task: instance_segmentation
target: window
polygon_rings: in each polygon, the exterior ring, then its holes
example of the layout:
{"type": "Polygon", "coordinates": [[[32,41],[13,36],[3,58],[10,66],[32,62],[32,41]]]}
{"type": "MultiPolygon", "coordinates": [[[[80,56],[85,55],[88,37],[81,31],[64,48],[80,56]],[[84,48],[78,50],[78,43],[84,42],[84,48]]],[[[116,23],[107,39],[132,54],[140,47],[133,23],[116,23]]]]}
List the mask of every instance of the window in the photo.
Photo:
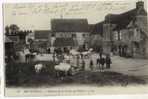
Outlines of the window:
{"type": "Polygon", "coordinates": [[[87,35],[83,34],[81,35],[84,37],[87,35]]]}
{"type": "Polygon", "coordinates": [[[115,40],[118,40],[118,33],[116,32],[115,31],[114,36],[115,40]]]}
{"type": "Polygon", "coordinates": [[[76,37],[76,34],[72,34],[72,38],[76,37]]]}

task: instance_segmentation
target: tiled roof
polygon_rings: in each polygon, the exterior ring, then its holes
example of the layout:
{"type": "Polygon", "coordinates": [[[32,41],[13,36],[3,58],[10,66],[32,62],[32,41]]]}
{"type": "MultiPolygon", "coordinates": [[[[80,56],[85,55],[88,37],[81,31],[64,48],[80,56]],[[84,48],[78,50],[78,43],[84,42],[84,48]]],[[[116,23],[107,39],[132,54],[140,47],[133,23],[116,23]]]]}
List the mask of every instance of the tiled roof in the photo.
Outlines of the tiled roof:
{"type": "Polygon", "coordinates": [[[52,19],[51,22],[51,28],[53,32],[88,32],[89,31],[88,28],[88,24],[87,19],[52,19]]]}
{"type": "Polygon", "coordinates": [[[51,31],[49,30],[36,30],[35,33],[35,39],[49,39],[49,38],[51,31]]]}
{"type": "Polygon", "coordinates": [[[102,37],[103,33],[103,27],[104,21],[100,22],[94,25],[92,32],[92,34],[100,34],[102,37]]]}
{"type": "MultiPolygon", "coordinates": [[[[91,33],[94,34],[98,34],[102,35],[103,33],[103,24],[106,22],[113,24],[115,24],[115,28],[112,30],[116,30],[120,29],[118,30],[126,28],[131,21],[135,21],[136,20],[136,16],[137,14],[144,15],[145,15],[146,17],[147,13],[144,9],[137,10],[139,9],[134,9],[132,10],[131,10],[121,14],[109,14],[105,17],[105,21],[100,22],[94,25],[94,27],[91,33]]],[[[148,30],[146,28],[142,30],[148,30]]],[[[147,21],[146,19],[145,21],[147,21]]]]}
{"type": "Polygon", "coordinates": [[[135,24],[139,27],[142,32],[148,37],[148,21],[146,16],[145,18],[144,18],[141,20],[137,20],[135,24]]]}
{"type": "Polygon", "coordinates": [[[118,25],[114,28],[114,30],[118,29],[122,29],[126,28],[128,24],[132,21],[135,21],[136,19],[137,14],[143,15],[147,15],[146,11],[144,9],[138,10],[139,9],[134,9],[129,11],[128,11],[124,13],[117,15],[112,15],[112,14],[108,16],[106,17],[108,17],[108,21],[113,24],[114,24],[118,25]]]}
{"type": "Polygon", "coordinates": [[[94,28],[95,24],[89,24],[89,25],[88,29],[89,27],[89,32],[92,33],[94,28]]]}
{"type": "Polygon", "coordinates": [[[56,38],[56,39],[53,45],[56,47],[60,47],[63,46],[61,47],[66,46],[75,46],[77,42],[75,41],[71,38],[56,38]]]}

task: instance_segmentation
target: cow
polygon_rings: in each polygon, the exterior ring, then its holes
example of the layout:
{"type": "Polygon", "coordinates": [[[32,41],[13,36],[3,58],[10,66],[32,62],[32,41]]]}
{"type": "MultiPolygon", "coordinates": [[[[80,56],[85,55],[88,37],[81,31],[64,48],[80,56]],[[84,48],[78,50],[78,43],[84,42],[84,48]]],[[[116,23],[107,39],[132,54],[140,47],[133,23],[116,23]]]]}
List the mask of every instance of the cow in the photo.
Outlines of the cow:
{"type": "Polygon", "coordinates": [[[57,65],[56,64],[54,68],[56,72],[56,76],[61,78],[62,80],[63,78],[64,77],[68,75],[68,74],[72,74],[71,71],[72,73],[71,69],[72,71],[72,66],[69,64],[65,63],[61,63],[57,65]]]}
{"type": "Polygon", "coordinates": [[[35,72],[36,74],[40,74],[41,72],[45,67],[46,66],[40,63],[34,65],[35,72]]]}

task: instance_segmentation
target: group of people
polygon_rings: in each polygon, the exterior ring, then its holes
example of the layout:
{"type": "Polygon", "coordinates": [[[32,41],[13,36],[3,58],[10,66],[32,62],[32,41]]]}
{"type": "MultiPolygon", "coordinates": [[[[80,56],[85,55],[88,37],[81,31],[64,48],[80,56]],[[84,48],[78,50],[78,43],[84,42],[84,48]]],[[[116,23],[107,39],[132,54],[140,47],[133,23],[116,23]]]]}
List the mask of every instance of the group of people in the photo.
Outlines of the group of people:
{"type": "Polygon", "coordinates": [[[112,62],[110,56],[108,55],[107,54],[105,58],[103,57],[98,58],[97,61],[97,66],[98,66],[100,70],[104,70],[106,67],[106,69],[110,69],[111,67],[110,66],[112,62]]]}
{"type": "MultiPolygon", "coordinates": [[[[106,57],[101,56],[96,59],[96,65],[92,59],[91,58],[89,66],[90,70],[94,70],[95,65],[97,70],[98,68],[100,71],[104,71],[104,69],[110,69],[111,67],[112,62],[110,56],[108,55],[106,55],[106,57]]],[[[82,60],[82,70],[85,70],[85,66],[86,64],[84,60],[82,60]]]]}

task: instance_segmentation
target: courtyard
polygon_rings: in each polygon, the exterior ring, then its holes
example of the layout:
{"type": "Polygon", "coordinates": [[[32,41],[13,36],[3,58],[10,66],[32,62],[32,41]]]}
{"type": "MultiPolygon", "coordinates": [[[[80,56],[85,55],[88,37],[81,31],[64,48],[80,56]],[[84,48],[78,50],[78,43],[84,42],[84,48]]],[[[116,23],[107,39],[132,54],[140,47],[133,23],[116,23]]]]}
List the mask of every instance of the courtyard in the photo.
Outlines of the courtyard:
{"type": "MultiPolygon", "coordinates": [[[[111,56],[111,62],[112,60],[111,68],[109,69],[104,69],[102,73],[95,63],[98,56],[98,54],[94,53],[92,53],[89,57],[84,59],[86,63],[85,66],[85,70],[77,72],[77,73],[73,75],[69,75],[65,76],[62,80],[61,78],[56,76],[56,72],[54,68],[56,64],[52,61],[53,59],[52,54],[39,56],[37,57],[39,61],[38,62],[22,63],[11,63],[6,65],[6,75],[6,84],[8,87],[15,86],[29,87],[30,86],[34,87],[39,86],[59,86],[64,84],[65,85],[78,84],[104,86],[126,86],[136,84],[136,85],[140,85],[147,84],[148,82],[148,73],[147,75],[148,69],[148,63],[147,59],[141,59],[127,58],[116,56],[111,56]],[[41,74],[36,74],[35,70],[34,69],[34,65],[37,63],[41,63],[45,65],[46,65],[46,70],[40,73],[41,74]],[[90,60],[93,60],[93,70],[90,69],[90,60]]],[[[72,65],[73,64],[77,64],[77,59],[75,58],[71,58],[72,65]]],[[[79,60],[79,64],[81,64],[81,60],[79,60]]]]}

